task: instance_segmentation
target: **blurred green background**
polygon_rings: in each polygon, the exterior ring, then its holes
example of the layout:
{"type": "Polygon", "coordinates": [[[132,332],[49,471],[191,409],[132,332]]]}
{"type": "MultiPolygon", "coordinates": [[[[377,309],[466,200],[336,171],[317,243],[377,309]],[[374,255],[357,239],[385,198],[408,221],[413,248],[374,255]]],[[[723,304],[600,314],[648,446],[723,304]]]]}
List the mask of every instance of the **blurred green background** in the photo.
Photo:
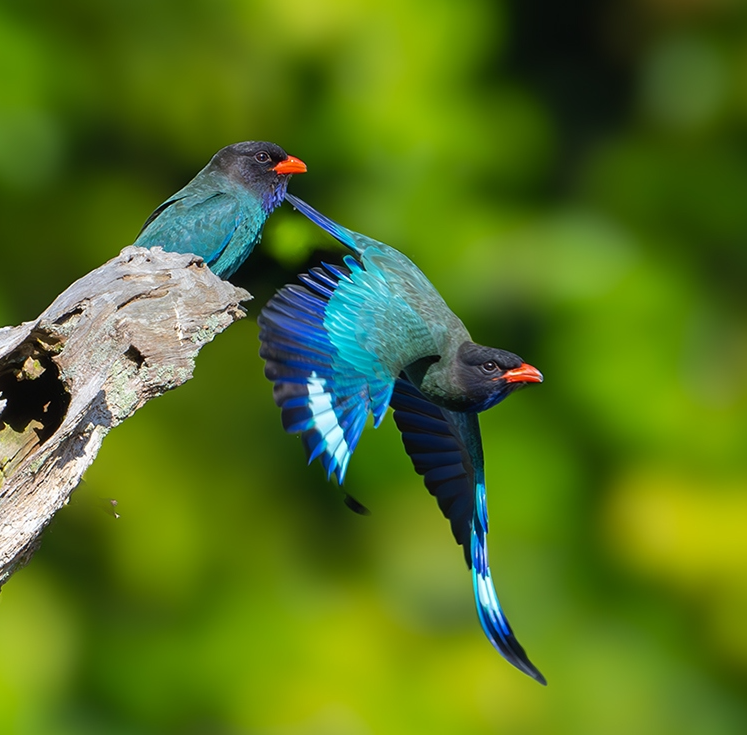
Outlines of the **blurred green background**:
{"type": "Polygon", "coordinates": [[[299,439],[284,434],[258,355],[256,313],[272,292],[321,257],[338,258],[341,250],[286,205],[269,221],[262,246],[234,279],[256,294],[248,315],[202,351],[193,382],[149,404],[109,437],[83,485],[45,534],[42,550],[0,594],[0,732],[15,735],[368,735],[431,734],[716,735],[747,732],[747,306],[747,4],[728,0],[466,0],[106,1],[4,0],[0,6],[0,187],[3,266],[0,272],[0,325],[34,318],[63,288],[131,243],[151,210],[190,179],[220,146],[246,139],[272,139],[310,166],[289,188],[337,220],[401,248],[419,264],[479,341],[515,351],[544,372],[547,380],[482,416],[491,516],[491,553],[498,590],[518,637],[550,682],[546,690],[505,663],[482,636],[473,607],[470,578],[444,519],[409,464],[392,421],[366,432],[348,473],[346,489],[374,511],[367,519],[349,512],[317,463],[307,469],[299,439]],[[119,521],[101,511],[99,498],[117,498],[119,521]]]}

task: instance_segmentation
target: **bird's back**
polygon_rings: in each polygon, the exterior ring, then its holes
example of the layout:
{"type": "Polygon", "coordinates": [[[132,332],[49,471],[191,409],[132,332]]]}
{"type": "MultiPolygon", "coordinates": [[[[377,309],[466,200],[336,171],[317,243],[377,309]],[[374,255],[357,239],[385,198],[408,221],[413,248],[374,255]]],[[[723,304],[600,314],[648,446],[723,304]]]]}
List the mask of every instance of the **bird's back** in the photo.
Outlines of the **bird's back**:
{"type": "Polygon", "coordinates": [[[439,293],[419,268],[406,256],[391,246],[346,228],[329,219],[295,196],[287,194],[286,198],[293,206],[355,253],[356,260],[349,257],[344,259],[350,270],[351,285],[341,282],[331,299],[327,311],[328,325],[343,338],[350,328],[349,314],[354,313],[356,320],[355,332],[361,347],[378,356],[395,376],[406,366],[419,359],[431,356],[444,356],[470,336],[460,319],[453,313],[439,293]]]}
{"type": "Polygon", "coordinates": [[[200,256],[217,275],[224,278],[230,276],[249,255],[261,236],[262,227],[267,216],[259,200],[227,178],[205,168],[189,183],[156,209],[143,226],[135,244],[144,247],[161,247],[167,251],[193,253],[200,256]]]}

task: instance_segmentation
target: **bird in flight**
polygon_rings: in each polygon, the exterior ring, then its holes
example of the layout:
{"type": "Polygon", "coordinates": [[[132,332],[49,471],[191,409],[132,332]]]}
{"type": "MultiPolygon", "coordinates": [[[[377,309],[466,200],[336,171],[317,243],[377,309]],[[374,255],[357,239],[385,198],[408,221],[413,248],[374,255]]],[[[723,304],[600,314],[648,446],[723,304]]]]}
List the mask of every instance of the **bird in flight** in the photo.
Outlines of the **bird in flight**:
{"type": "MultiPolygon", "coordinates": [[[[369,413],[378,427],[390,405],[408,455],[447,519],[472,571],[474,594],[480,623],[491,644],[512,664],[544,685],[546,681],[517,640],[499,602],[488,562],[487,537],[488,523],[484,461],[478,414],[497,404],[518,388],[544,380],[540,372],[511,352],[473,343],[467,330],[419,268],[398,250],[335,223],[290,193],[285,198],[305,216],[345,245],[353,253],[344,257],[344,267],[325,264],[299,277],[304,285],[286,285],[264,306],[258,319],[265,374],[274,384],[273,392],[286,431],[300,434],[309,462],[319,458],[329,478],[333,473],[341,484],[369,413]]],[[[348,496],[348,503],[357,510],[363,508],[348,496]]]]}

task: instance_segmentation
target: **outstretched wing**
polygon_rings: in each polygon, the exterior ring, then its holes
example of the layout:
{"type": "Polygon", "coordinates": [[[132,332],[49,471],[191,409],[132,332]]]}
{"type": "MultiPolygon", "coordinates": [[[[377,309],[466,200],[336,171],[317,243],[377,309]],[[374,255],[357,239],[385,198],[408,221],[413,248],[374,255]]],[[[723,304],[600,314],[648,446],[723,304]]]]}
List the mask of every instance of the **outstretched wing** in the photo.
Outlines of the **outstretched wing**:
{"type": "Polygon", "coordinates": [[[300,433],[310,462],[319,457],[329,476],[334,472],[339,482],[343,482],[349,460],[357,444],[369,413],[373,414],[375,427],[379,425],[386,412],[396,376],[412,355],[433,349],[432,340],[422,319],[401,296],[391,291],[384,271],[374,265],[368,270],[352,256],[346,256],[344,268],[326,265],[300,277],[306,287],[291,285],[282,288],[265,306],[259,317],[261,347],[260,354],[266,361],[265,375],[274,382],[274,399],[281,408],[284,428],[290,433],[300,433]],[[393,335],[397,335],[396,350],[392,346],[393,335]]]}
{"type": "Polygon", "coordinates": [[[514,635],[497,597],[488,561],[487,540],[488,523],[483,451],[477,414],[452,412],[435,406],[402,375],[397,381],[391,400],[395,421],[402,434],[404,446],[418,473],[423,475],[427,490],[435,496],[442,511],[451,524],[453,535],[464,550],[468,566],[472,569],[473,585],[478,614],[483,631],[493,645],[511,664],[543,684],[547,681],[529,659],[514,635]]]}
{"type": "MultiPolygon", "coordinates": [[[[187,193],[183,190],[154,210],[146,222],[134,244],[148,248],[158,246],[167,251],[193,253],[203,258],[207,265],[211,268],[228,246],[242,221],[241,207],[235,198],[226,194],[215,192],[209,194],[187,193]]],[[[223,278],[231,273],[225,271],[216,273],[223,278]]]]}
{"type": "Polygon", "coordinates": [[[360,256],[345,256],[343,268],[325,264],[300,277],[306,287],[286,286],[266,305],[259,318],[261,346],[260,355],[267,360],[265,374],[275,383],[274,396],[281,409],[286,431],[300,433],[310,462],[319,456],[326,470],[341,482],[370,412],[377,427],[386,411],[397,374],[416,360],[439,357],[439,338],[465,330],[421,271],[408,258],[387,245],[342,227],[293,195],[286,195],[286,199],[307,217],[360,256]]]}

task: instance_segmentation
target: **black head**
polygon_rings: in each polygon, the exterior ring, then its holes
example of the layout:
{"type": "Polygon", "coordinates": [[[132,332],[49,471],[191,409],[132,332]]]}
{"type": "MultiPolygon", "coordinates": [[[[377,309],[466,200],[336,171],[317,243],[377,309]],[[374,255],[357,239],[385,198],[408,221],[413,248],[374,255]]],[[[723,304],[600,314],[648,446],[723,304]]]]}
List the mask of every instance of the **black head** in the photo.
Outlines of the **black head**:
{"type": "Polygon", "coordinates": [[[482,346],[471,342],[465,342],[459,347],[454,367],[455,377],[469,405],[468,411],[483,411],[497,404],[515,390],[529,383],[543,381],[543,377],[539,371],[514,354],[500,349],[482,346]]]}
{"type": "Polygon", "coordinates": [[[281,203],[284,197],[290,175],[306,172],[307,167],[300,159],[290,156],[281,148],[274,143],[259,141],[248,141],[227,146],[216,153],[207,168],[219,171],[233,181],[259,195],[265,208],[269,212],[281,203]]]}

